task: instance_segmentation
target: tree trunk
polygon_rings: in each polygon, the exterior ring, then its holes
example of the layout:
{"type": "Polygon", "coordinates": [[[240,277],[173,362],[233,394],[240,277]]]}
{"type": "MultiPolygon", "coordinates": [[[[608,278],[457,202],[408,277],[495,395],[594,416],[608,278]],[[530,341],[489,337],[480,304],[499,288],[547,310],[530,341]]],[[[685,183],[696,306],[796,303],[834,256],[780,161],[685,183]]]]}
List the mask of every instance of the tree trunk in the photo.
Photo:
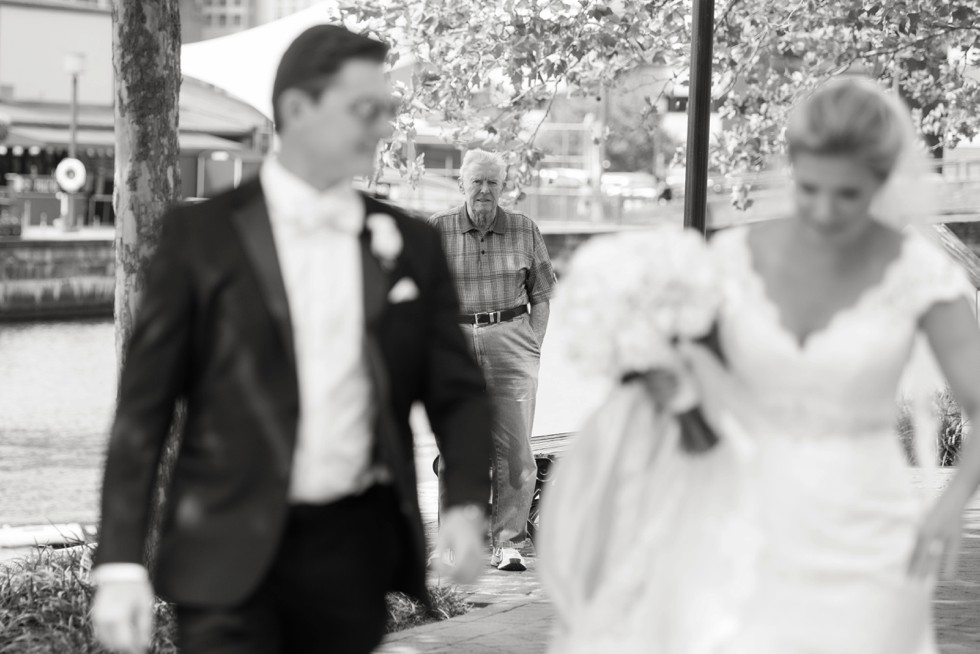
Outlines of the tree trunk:
{"type": "MultiPolygon", "coordinates": [[[[114,203],[116,226],[115,338],[118,370],[122,368],[145,278],[147,265],[158,243],[163,213],[180,200],[181,190],[179,160],[178,120],[179,109],[181,25],[178,0],[112,0],[113,39],[113,65],[115,77],[115,180],[114,203]]],[[[147,562],[152,564],[165,485],[176,449],[175,438],[170,434],[155,492],[155,514],[147,546],[147,562]]]]}

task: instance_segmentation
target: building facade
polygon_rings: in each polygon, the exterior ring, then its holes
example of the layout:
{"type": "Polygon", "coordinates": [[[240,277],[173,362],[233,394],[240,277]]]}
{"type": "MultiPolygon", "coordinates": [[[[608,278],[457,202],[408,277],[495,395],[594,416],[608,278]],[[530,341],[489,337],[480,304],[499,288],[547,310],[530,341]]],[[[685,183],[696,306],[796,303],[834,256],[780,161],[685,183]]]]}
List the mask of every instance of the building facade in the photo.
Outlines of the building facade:
{"type": "MultiPolygon", "coordinates": [[[[86,188],[76,196],[76,215],[81,225],[111,224],[115,142],[113,100],[112,26],[110,10],[79,2],[25,2],[18,0],[0,0],[0,164],[0,212],[20,217],[24,226],[51,224],[64,212],[60,190],[52,175],[57,165],[66,157],[71,144],[72,70],[78,77],[76,155],[87,168],[86,188]],[[45,47],[37,47],[38,34],[45,34],[45,47]],[[30,65],[24,65],[24,53],[30,52],[30,65]]],[[[254,174],[271,135],[271,124],[260,112],[214,88],[191,78],[185,78],[180,91],[180,127],[182,194],[186,197],[208,196],[254,174]]]]}
{"type": "Polygon", "coordinates": [[[204,39],[204,23],[203,0],[180,0],[180,14],[182,29],[182,44],[194,43],[204,39]]]}
{"type": "Polygon", "coordinates": [[[107,10],[111,9],[111,4],[112,0],[17,0],[16,4],[25,6],[44,7],[70,7],[88,9],[96,9],[107,10]]]}
{"type": "Polygon", "coordinates": [[[202,34],[204,39],[215,38],[235,33],[283,18],[322,3],[324,0],[195,0],[200,6],[202,21],[202,34]]]}
{"type": "Polygon", "coordinates": [[[200,0],[203,24],[202,33],[204,40],[229,35],[255,26],[259,24],[258,20],[260,0],[200,0]]]}
{"type": "Polygon", "coordinates": [[[323,2],[320,0],[258,0],[259,10],[258,16],[260,23],[265,23],[280,19],[295,13],[312,7],[323,2]]]}

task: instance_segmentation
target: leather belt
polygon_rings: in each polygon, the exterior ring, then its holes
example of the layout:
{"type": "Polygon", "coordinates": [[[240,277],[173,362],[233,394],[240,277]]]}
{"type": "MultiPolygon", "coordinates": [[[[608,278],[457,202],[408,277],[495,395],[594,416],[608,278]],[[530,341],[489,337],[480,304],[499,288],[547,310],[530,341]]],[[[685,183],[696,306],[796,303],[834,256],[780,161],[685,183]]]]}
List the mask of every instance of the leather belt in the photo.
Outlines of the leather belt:
{"type": "Polygon", "coordinates": [[[511,309],[494,312],[490,312],[471,314],[463,314],[458,317],[459,324],[480,325],[491,325],[509,321],[528,312],[528,305],[522,305],[511,309]]]}

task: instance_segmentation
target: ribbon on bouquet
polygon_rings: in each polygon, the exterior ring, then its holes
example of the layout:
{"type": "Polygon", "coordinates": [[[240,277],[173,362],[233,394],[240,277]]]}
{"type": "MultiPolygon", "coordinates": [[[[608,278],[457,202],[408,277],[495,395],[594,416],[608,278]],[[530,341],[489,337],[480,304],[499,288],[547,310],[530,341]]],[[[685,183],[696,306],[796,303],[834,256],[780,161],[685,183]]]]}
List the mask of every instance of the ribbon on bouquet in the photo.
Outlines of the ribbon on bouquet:
{"type": "MultiPolygon", "coordinates": [[[[686,451],[693,453],[699,453],[709,451],[719,443],[719,437],[706,420],[700,403],[677,417],[681,432],[680,440],[682,448],[686,451]]],[[[719,360],[723,367],[727,363],[721,347],[718,324],[716,323],[708,334],[697,343],[704,347],[719,360]]]]}
{"type": "MultiPolygon", "coordinates": [[[[680,428],[680,445],[684,451],[694,454],[708,452],[719,444],[719,438],[702,411],[701,398],[692,398],[685,402],[693,391],[690,387],[691,380],[680,371],[680,395],[685,396],[679,403],[690,405],[688,408],[678,411],[675,416],[680,428]]],[[[726,360],[722,351],[717,322],[708,334],[695,342],[716,358],[723,369],[726,360]]],[[[631,372],[622,376],[622,383],[643,382],[646,373],[631,372]]],[[[673,402],[674,407],[679,402],[673,402]]],[[[675,347],[680,345],[675,342],[675,347]]]]}

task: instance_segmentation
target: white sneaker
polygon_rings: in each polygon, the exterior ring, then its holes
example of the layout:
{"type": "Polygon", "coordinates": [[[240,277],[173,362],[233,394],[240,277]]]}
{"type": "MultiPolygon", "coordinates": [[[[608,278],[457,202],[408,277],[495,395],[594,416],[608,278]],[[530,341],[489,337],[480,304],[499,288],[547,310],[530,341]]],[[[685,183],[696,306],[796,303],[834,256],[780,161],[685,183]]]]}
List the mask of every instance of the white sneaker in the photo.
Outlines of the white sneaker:
{"type": "Polygon", "coordinates": [[[524,558],[515,548],[499,548],[494,550],[491,559],[491,565],[502,571],[524,571],[527,569],[524,558]]]}
{"type": "Polygon", "coordinates": [[[455,565],[455,558],[452,550],[448,550],[441,552],[434,552],[427,558],[427,569],[434,569],[451,567],[455,565]]]}

